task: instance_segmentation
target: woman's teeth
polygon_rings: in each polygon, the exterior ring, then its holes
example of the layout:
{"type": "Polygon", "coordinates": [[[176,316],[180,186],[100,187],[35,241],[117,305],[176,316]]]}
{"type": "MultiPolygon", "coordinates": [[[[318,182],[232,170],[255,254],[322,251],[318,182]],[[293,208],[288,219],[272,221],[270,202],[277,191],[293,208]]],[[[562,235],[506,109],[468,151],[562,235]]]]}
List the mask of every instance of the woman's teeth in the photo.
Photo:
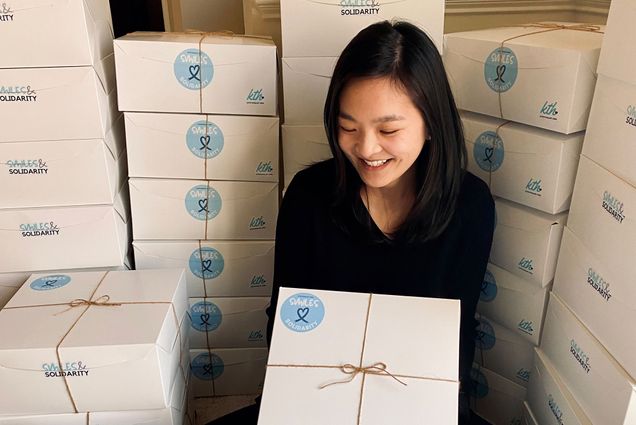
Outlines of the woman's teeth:
{"type": "Polygon", "coordinates": [[[380,160],[372,161],[363,160],[365,163],[366,164],[371,167],[378,167],[385,164],[387,161],[388,163],[388,159],[384,160],[380,160]]]}

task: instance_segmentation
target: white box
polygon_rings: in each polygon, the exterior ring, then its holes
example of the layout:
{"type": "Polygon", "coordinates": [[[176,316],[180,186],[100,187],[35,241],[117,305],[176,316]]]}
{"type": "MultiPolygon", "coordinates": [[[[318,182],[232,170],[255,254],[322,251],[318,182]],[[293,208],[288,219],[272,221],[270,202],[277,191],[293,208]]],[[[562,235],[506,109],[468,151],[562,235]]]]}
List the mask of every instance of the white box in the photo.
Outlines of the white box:
{"type": "Polygon", "coordinates": [[[317,162],[331,158],[332,154],[323,125],[304,126],[282,125],[282,140],[284,179],[284,187],[288,186],[296,173],[309,166],[317,162]]]}
{"type": "Polygon", "coordinates": [[[323,124],[324,109],[326,98],[332,74],[338,57],[283,57],[282,62],[282,70],[284,101],[285,123],[294,125],[303,124],[323,124]]]}
{"type": "Polygon", "coordinates": [[[533,369],[527,395],[527,401],[531,410],[538,420],[538,423],[548,425],[574,424],[579,425],[592,425],[568,389],[562,381],[557,371],[541,351],[540,349],[536,349],[533,369]]]}
{"type": "Polygon", "coordinates": [[[221,349],[209,351],[205,350],[190,350],[191,363],[190,368],[192,372],[191,381],[191,388],[194,397],[203,397],[227,395],[240,395],[257,394],[262,391],[268,353],[266,348],[249,348],[245,349],[221,349]]]}
{"type": "Polygon", "coordinates": [[[131,205],[133,220],[133,235],[135,240],[150,239],[274,239],[278,205],[278,187],[277,183],[180,180],[165,180],[132,178],[129,180],[131,205]]]}
{"type": "Polygon", "coordinates": [[[583,146],[583,154],[624,180],[636,186],[636,171],[633,165],[636,160],[636,147],[634,141],[636,137],[636,85],[621,82],[602,75],[599,75],[585,138],[585,142],[583,146]]]}
{"type": "Polygon", "coordinates": [[[0,425],[133,425],[180,425],[185,424],[194,425],[186,420],[187,394],[188,389],[186,379],[181,371],[177,371],[171,393],[169,406],[163,409],[120,411],[42,415],[22,416],[0,416],[0,425]]]}
{"type": "Polygon", "coordinates": [[[636,299],[636,290],[629,275],[624,275],[617,271],[613,271],[595,258],[576,235],[566,228],[563,239],[555,279],[554,292],[565,302],[592,333],[632,377],[636,377],[636,331],[626,324],[636,323],[636,312],[632,300],[636,299]]]}
{"type": "MultiPolygon", "coordinates": [[[[106,145],[103,139],[91,139],[89,140],[67,140],[0,143],[0,208],[18,208],[110,204],[116,202],[118,191],[127,178],[125,151],[118,160],[106,145]]],[[[124,138],[122,126],[120,137],[124,138]]]]}
{"type": "Polygon", "coordinates": [[[601,264],[615,276],[621,279],[627,279],[631,276],[636,276],[636,265],[633,255],[636,251],[636,221],[631,214],[636,210],[636,188],[621,180],[582,155],[572,202],[571,215],[568,221],[568,226],[601,264]]]}
{"type": "Polygon", "coordinates": [[[527,386],[533,362],[533,345],[514,332],[479,314],[477,316],[478,323],[475,343],[475,362],[482,366],[523,387],[527,386]]]}
{"type": "Polygon", "coordinates": [[[515,424],[520,422],[523,409],[523,404],[526,394],[526,388],[516,384],[485,368],[474,365],[471,371],[471,378],[473,381],[473,387],[471,390],[470,406],[473,411],[483,418],[494,424],[515,424]]]}
{"type": "Polygon", "coordinates": [[[114,43],[120,111],[204,113],[277,116],[277,65],[276,48],[271,38],[251,36],[186,33],[166,33],[137,32],[118,38],[114,43]]]}
{"type": "Polygon", "coordinates": [[[445,35],[444,58],[451,85],[459,108],[567,134],[585,130],[596,79],[595,72],[602,41],[602,33],[570,30],[547,31],[537,26],[515,26],[447,34],[445,35]],[[503,42],[503,55],[498,54],[503,42]]]}
{"type": "Polygon", "coordinates": [[[570,202],[583,141],[584,133],[578,133],[568,136],[520,124],[510,123],[500,126],[506,122],[499,119],[463,111],[462,118],[468,156],[468,170],[489,184],[492,194],[551,214],[559,213],[568,209],[570,202]]]}
{"type": "Polygon", "coordinates": [[[399,423],[404,425],[417,423],[456,424],[458,408],[459,301],[453,300],[286,288],[280,288],[273,333],[258,424],[298,424],[298,418],[283,407],[293,398],[295,411],[313,413],[302,418],[306,425],[333,423],[352,424],[360,414],[358,423],[373,424],[399,423]],[[381,367],[359,374],[347,374],[354,368],[368,368],[381,367]],[[320,389],[324,384],[339,383],[320,389]],[[391,375],[382,372],[382,365],[391,375]]]}
{"type": "Polygon", "coordinates": [[[549,291],[549,287],[540,287],[534,283],[520,278],[492,264],[488,264],[482,285],[477,311],[491,318],[509,329],[513,330],[531,344],[539,345],[541,330],[549,291]]]}
{"type": "Polygon", "coordinates": [[[189,330],[190,348],[194,349],[244,348],[267,347],[266,339],[268,318],[265,309],[270,305],[270,297],[224,297],[222,298],[189,298],[189,313],[191,324],[189,330]]]}
{"type": "Polygon", "coordinates": [[[0,384],[3,388],[0,408],[4,415],[42,414],[162,408],[167,406],[173,379],[178,368],[181,351],[180,325],[187,308],[185,280],[182,269],[153,271],[99,272],[32,276],[0,312],[0,384]],[[73,304],[84,299],[98,304],[93,305],[73,304]],[[98,305],[101,301],[118,305],[98,305]],[[42,320],[32,320],[36,316],[42,320]]]}
{"type": "Polygon", "coordinates": [[[441,50],[444,21],[444,1],[438,0],[423,1],[419,0],[392,1],[388,0],[360,1],[327,0],[320,1],[281,0],[281,19],[283,52],[286,57],[309,56],[339,56],[343,49],[358,32],[373,23],[386,20],[405,19],[421,27],[441,50]]]}
{"type": "MultiPolygon", "coordinates": [[[[0,142],[10,142],[44,140],[98,139],[107,137],[109,131],[119,116],[116,104],[117,95],[114,80],[113,55],[104,60],[105,78],[99,78],[93,67],[40,68],[14,69],[0,69],[0,113],[6,123],[0,135],[0,142]]],[[[112,152],[120,152],[112,147],[112,152]]]]}
{"type": "Polygon", "coordinates": [[[274,260],[274,241],[142,241],[133,241],[136,269],[173,268],[185,268],[189,297],[224,296],[270,296],[272,291],[274,260]]]}
{"type": "Polygon", "coordinates": [[[557,261],[559,245],[567,217],[566,213],[551,215],[500,199],[496,199],[496,221],[490,260],[494,264],[517,276],[535,283],[543,287],[547,286],[553,279],[557,261]]]}
{"type": "Polygon", "coordinates": [[[109,2],[105,0],[14,0],[2,4],[0,8],[0,37],[3,41],[3,54],[0,60],[0,68],[83,66],[96,64],[102,59],[113,54],[113,30],[109,2]]]}
{"type": "Polygon", "coordinates": [[[631,0],[613,0],[610,5],[606,28],[598,66],[598,73],[632,84],[636,84],[636,77],[633,72],[635,66],[636,48],[631,41],[636,33],[633,23],[636,18],[636,4],[631,0]]]}
{"type": "Polygon", "coordinates": [[[119,267],[126,264],[129,245],[128,225],[122,199],[125,195],[121,191],[115,205],[101,205],[45,208],[11,209],[0,210],[0,269],[4,272],[23,272],[35,270],[54,270],[80,268],[119,267]]]}
{"type": "Polygon", "coordinates": [[[70,273],[93,271],[111,271],[130,270],[131,268],[129,258],[125,257],[123,265],[115,267],[89,268],[70,270],[57,270],[16,272],[0,273],[0,309],[4,306],[17,291],[29,278],[33,274],[47,274],[70,273]]]}
{"type": "Polygon", "coordinates": [[[168,114],[125,113],[127,149],[129,161],[129,177],[150,177],[258,181],[278,182],[279,166],[279,122],[277,117],[268,117],[168,114]]]}
{"type": "Polygon", "coordinates": [[[539,423],[530,409],[527,402],[524,401],[523,404],[522,420],[521,425],[540,425],[539,423]]]}
{"type": "Polygon", "coordinates": [[[552,293],[548,306],[542,340],[541,349],[557,370],[564,383],[570,390],[573,396],[593,424],[613,425],[632,424],[636,422],[636,384],[610,354],[602,346],[556,295],[552,293]]]}

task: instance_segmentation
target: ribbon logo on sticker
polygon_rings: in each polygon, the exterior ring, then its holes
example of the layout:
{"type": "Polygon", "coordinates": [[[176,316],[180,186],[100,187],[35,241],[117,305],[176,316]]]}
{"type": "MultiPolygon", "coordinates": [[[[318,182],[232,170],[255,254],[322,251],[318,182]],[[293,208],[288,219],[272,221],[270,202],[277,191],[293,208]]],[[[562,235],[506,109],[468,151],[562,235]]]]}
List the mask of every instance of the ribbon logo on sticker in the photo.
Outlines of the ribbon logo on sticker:
{"type": "Polygon", "coordinates": [[[200,81],[199,75],[200,71],[200,66],[198,65],[193,65],[189,66],[190,77],[187,79],[190,80],[195,79],[196,81],[200,81]]]}
{"type": "Polygon", "coordinates": [[[298,319],[295,320],[295,322],[297,322],[301,321],[305,323],[309,323],[308,322],[305,318],[308,316],[309,312],[309,308],[298,308],[297,311],[298,319]]]}
{"type": "Polygon", "coordinates": [[[494,81],[502,83],[506,84],[505,83],[505,79],[504,81],[503,77],[506,71],[506,65],[500,65],[496,67],[496,72],[497,76],[494,81]]]}

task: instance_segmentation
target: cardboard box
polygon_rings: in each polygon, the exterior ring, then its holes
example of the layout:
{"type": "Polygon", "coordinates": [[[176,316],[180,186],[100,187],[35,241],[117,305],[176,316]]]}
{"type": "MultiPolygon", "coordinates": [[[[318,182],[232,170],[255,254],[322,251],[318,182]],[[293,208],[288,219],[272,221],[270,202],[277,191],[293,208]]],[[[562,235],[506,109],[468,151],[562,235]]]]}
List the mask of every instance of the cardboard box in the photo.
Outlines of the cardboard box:
{"type": "Polygon", "coordinates": [[[113,54],[113,30],[109,2],[104,0],[76,0],[66,1],[20,0],[4,3],[0,9],[0,22],[4,22],[0,28],[0,37],[3,41],[3,54],[0,58],[0,68],[84,66],[96,64],[102,59],[113,54]]]}
{"type": "Polygon", "coordinates": [[[540,287],[533,283],[518,277],[490,263],[483,279],[477,311],[505,326],[509,329],[513,330],[527,341],[534,345],[538,345],[546,306],[548,297],[549,287],[540,287]]]}
{"type": "Polygon", "coordinates": [[[625,323],[636,323],[636,311],[631,300],[636,299],[636,289],[628,276],[615,272],[597,260],[583,244],[567,227],[563,238],[555,280],[554,291],[565,302],[592,333],[632,377],[636,376],[636,359],[633,354],[636,350],[636,332],[625,323]]]}
{"type": "Polygon", "coordinates": [[[636,187],[636,171],[633,166],[636,156],[636,148],[633,142],[636,138],[636,82],[632,84],[621,82],[603,75],[599,75],[585,138],[583,154],[624,180],[636,187]]]}
{"type": "Polygon", "coordinates": [[[452,300],[285,288],[281,288],[279,296],[258,424],[297,424],[298,418],[283,407],[294,397],[294,410],[301,412],[312,412],[311,422],[317,424],[333,423],[346,424],[355,423],[358,416],[360,423],[371,424],[399,423],[404,425],[419,423],[456,424],[458,407],[459,301],[452,300]],[[347,333],[342,331],[346,323],[347,333]]]}
{"type": "Polygon", "coordinates": [[[135,32],[119,38],[114,43],[120,111],[128,111],[203,113],[277,116],[277,68],[276,47],[269,37],[188,33],[169,33],[135,32]]]}
{"type": "Polygon", "coordinates": [[[552,292],[547,311],[541,346],[542,351],[557,370],[563,381],[592,423],[612,425],[619,424],[632,424],[636,419],[636,384],[616,361],[556,295],[552,292]]]}
{"type": "Polygon", "coordinates": [[[526,388],[516,384],[485,368],[474,365],[471,371],[471,377],[473,386],[470,399],[471,409],[481,417],[494,424],[515,424],[521,421],[524,400],[526,395],[526,388]]]}
{"type": "Polygon", "coordinates": [[[124,194],[120,191],[117,201],[114,205],[104,205],[17,209],[0,209],[0,269],[4,272],[26,272],[36,270],[54,270],[79,268],[120,267],[126,265],[129,246],[129,240],[126,210],[123,199],[126,195],[124,189],[124,194]]]}
{"type": "Polygon", "coordinates": [[[222,298],[189,298],[189,315],[192,323],[189,330],[190,340],[190,348],[194,349],[221,348],[240,348],[267,347],[267,341],[266,336],[268,319],[265,310],[270,305],[270,297],[243,297],[239,298],[226,297],[222,298]]]}
{"type": "Polygon", "coordinates": [[[338,57],[283,57],[282,62],[282,70],[284,101],[285,124],[292,125],[317,125],[323,123],[324,110],[326,98],[332,74],[338,57]]]}
{"type": "Polygon", "coordinates": [[[633,254],[636,250],[636,221],[631,213],[636,210],[636,188],[621,180],[582,155],[572,201],[571,216],[568,221],[568,226],[573,232],[607,270],[611,270],[614,276],[621,278],[631,276],[636,276],[636,264],[633,260],[633,254]]]}
{"type": "Polygon", "coordinates": [[[171,393],[169,406],[163,409],[120,411],[80,413],[22,416],[0,416],[0,425],[129,425],[133,424],[166,425],[195,425],[187,421],[186,414],[188,388],[185,375],[179,370],[175,375],[173,387],[171,393]]]}
{"type": "Polygon", "coordinates": [[[462,112],[462,119],[468,155],[468,170],[488,183],[493,195],[553,214],[565,211],[569,208],[578,163],[583,141],[584,133],[578,133],[568,136],[540,129],[467,112],[462,112]]]}
{"type": "Polygon", "coordinates": [[[613,78],[632,84],[636,84],[636,77],[633,72],[636,54],[636,48],[631,41],[635,33],[633,23],[636,18],[636,5],[630,0],[613,0],[611,3],[600,57],[598,67],[598,73],[613,78]]]}
{"type": "Polygon", "coordinates": [[[478,314],[477,319],[479,323],[477,330],[475,345],[475,362],[482,366],[523,387],[527,386],[533,362],[533,345],[514,332],[483,316],[478,314]]]}
{"type": "MultiPolygon", "coordinates": [[[[114,82],[114,72],[113,55],[104,60],[103,67],[106,76],[100,79],[93,67],[40,68],[20,69],[16,68],[0,69],[0,80],[5,85],[0,85],[0,114],[7,123],[0,134],[0,143],[39,140],[47,140],[98,139],[107,137],[110,129],[119,116],[116,105],[116,88],[114,82]]],[[[112,152],[119,151],[111,147],[112,152]]]]}
{"type": "Polygon", "coordinates": [[[224,296],[271,296],[274,262],[274,241],[183,241],[133,241],[136,269],[175,268],[185,268],[189,297],[224,296]]]}
{"type": "Polygon", "coordinates": [[[221,349],[209,351],[205,350],[190,350],[191,363],[190,368],[192,372],[191,381],[191,388],[194,397],[206,397],[226,395],[241,395],[256,394],[262,391],[267,359],[267,348],[247,348],[245,349],[221,349]]]}
{"type": "Polygon", "coordinates": [[[558,254],[559,245],[567,217],[566,213],[551,215],[500,199],[496,199],[496,221],[490,260],[494,264],[517,276],[545,287],[553,280],[558,254]]]}
{"type": "Polygon", "coordinates": [[[130,177],[152,177],[227,180],[262,181],[277,182],[279,173],[279,125],[277,117],[259,117],[206,115],[164,114],[126,113],[126,135],[130,177]]]}
{"type": "Polygon", "coordinates": [[[331,151],[323,125],[301,126],[282,125],[282,132],[284,175],[284,184],[286,188],[289,185],[295,174],[310,165],[332,157],[331,151]]]}
{"type": "MultiPolygon", "coordinates": [[[[127,178],[125,151],[118,160],[101,138],[90,140],[68,140],[0,143],[0,187],[4,188],[3,195],[0,199],[0,208],[19,208],[111,204],[116,202],[118,191],[127,178]]],[[[124,138],[122,125],[120,138],[124,138]]]]}
{"type": "Polygon", "coordinates": [[[540,425],[539,423],[530,409],[527,402],[524,401],[523,403],[522,420],[521,424],[524,425],[540,425]]]}
{"type": "Polygon", "coordinates": [[[527,401],[531,410],[536,416],[539,424],[554,425],[568,424],[585,425],[592,425],[568,389],[562,381],[557,371],[541,351],[540,349],[536,349],[534,358],[535,360],[527,396],[527,401]]]}
{"type": "Polygon", "coordinates": [[[152,239],[150,240],[197,239],[205,240],[216,239],[274,239],[276,219],[278,210],[278,185],[274,183],[180,180],[166,180],[131,178],[129,182],[132,215],[134,224],[133,235],[135,240],[152,239]]]}
{"type": "Polygon", "coordinates": [[[131,270],[131,263],[128,258],[125,258],[123,265],[116,267],[93,268],[69,270],[57,270],[25,272],[18,272],[0,273],[0,309],[4,306],[17,291],[29,278],[33,274],[48,274],[71,273],[93,271],[112,271],[131,270]]]}
{"type": "Polygon", "coordinates": [[[358,32],[375,22],[400,18],[405,19],[421,27],[441,50],[444,21],[444,2],[440,0],[430,1],[409,0],[403,1],[377,0],[372,2],[356,1],[329,0],[317,2],[312,1],[281,0],[281,18],[283,53],[287,57],[339,56],[343,49],[358,32]]]}
{"type": "MultiPolygon", "coordinates": [[[[566,134],[577,132],[585,129],[596,80],[595,73],[603,36],[601,32],[578,31],[565,29],[549,31],[534,24],[534,26],[516,26],[445,34],[444,58],[451,85],[459,108],[566,134]]],[[[566,23],[564,25],[581,25],[566,23]]]]}
{"type": "Polygon", "coordinates": [[[101,272],[32,276],[0,312],[0,383],[4,395],[0,402],[0,408],[5,415],[43,414],[161,408],[167,406],[175,374],[178,369],[181,351],[180,326],[187,310],[185,278],[181,269],[153,271],[101,272]],[[39,403],[32,403],[35,396],[39,403]],[[43,320],[31,320],[36,316],[43,320]]]}

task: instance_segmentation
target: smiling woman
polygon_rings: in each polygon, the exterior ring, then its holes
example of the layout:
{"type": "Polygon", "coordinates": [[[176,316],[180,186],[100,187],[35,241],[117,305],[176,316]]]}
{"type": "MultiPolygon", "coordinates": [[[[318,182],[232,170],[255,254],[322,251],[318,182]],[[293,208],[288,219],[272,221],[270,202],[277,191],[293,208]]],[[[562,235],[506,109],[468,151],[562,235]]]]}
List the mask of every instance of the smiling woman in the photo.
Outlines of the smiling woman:
{"type": "MultiPolygon", "coordinates": [[[[407,22],[379,22],[361,31],[343,51],[335,67],[325,105],[324,120],[333,159],[316,164],[296,174],[287,190],[280,209],[277,227],[273,297],[268,313],[271,333],[280,286],[423,297],[459,299],[461,303],[459,424],[483,423],[469,411],[470,372],[475,348],[476,324],[475,311],[491,247],[494,222],[494,203],[486,184],[465,170],[466,155],[461,124],[438,50],[424,32],[407,22]]],[[[244,410],[218,423],[255,423],[257,406],[244,410]]],[[[281,400],[294,416],[299,414],[287,400],[281,400]]],[[[430,341],[431,350],[435,350],[436,341],[430,341]]],[[[412,338],[429,338],[423,333],[412,338]]]]}

